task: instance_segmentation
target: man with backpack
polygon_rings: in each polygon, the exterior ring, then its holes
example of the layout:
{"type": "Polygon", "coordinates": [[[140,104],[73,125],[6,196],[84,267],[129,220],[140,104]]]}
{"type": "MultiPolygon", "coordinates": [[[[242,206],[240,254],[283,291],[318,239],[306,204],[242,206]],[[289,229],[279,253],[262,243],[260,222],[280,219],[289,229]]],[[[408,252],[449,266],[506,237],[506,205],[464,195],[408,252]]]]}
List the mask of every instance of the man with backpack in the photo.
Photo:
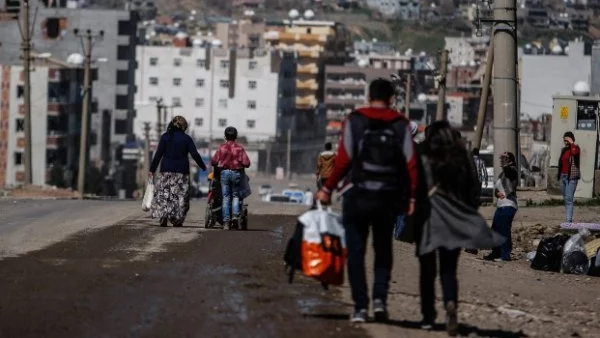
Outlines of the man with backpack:
{"type": "Polygon", "coordinates": [[[405,116],[390,108],[395,98],[394,87],[390,81],[383,79],[376,79],[369,85],[369,106],[358,109],[349,115],[344,123],[333,172],[323,187],[316,195],[316,199],[327,206],[331,201],[331,193],[342,179],[346,179],[351,187],[344,192],[342,222],[344,226],[348,253],[348,273],[354,304],[354,312],[351,317],[351,322],[366,322],[368,315],[369,300],[367,288],[365,268],[365,255],[370,224],[373,230],[373,245],[375,252],[375,280],[373,288],[373,312],[377,321],[384,321],[388,319],[387,298],[392,267],[392,241],[394,225],[397,215],[402,212],[412,215],[415,208],[415,200],[418,174],[416,157],[409,122],[405,116]]]}

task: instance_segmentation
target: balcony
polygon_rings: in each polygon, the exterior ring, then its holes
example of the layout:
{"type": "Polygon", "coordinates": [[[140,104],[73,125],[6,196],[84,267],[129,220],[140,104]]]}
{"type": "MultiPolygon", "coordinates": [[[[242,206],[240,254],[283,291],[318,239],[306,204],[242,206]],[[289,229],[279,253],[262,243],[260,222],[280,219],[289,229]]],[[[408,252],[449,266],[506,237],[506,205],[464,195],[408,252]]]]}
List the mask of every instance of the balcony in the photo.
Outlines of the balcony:
{"type": "Polygon", "coordinates": [[[352,112],[353,109],[349,108],[345,109],[328,109],[326,113],[328,115],[326,115],[328,120],[341,120],[345,118],[348,114],[352,112]]]}
{"type": "Polygon", "coordinates": [[[50,133],[47,137],[46,149],[55,150],[62,146],[63,144],[64,135],[52,132],[50,132],[50,133]]]}
{"type": "Polygon", "coordinates": [[[306,49],[298,50],[298,56],[304,58],[319,58],[320,54],[320,48],[316,48],[318,49],[306,49]]]}
{"type": "Polygon", "coordinates": [[[296,83],[296,87],[297,89],[306,90],[317,90],[318,88],[318,83],[313,79],[309,79],[311,80],[297,80],[296,83]]]}
{"type": "Polygon", "coordinates": [[[318,74],[319,70],[317,66],[313,63],[309,63],[311,64],[302,65],[298,65],[297,68],[297,73],[300,74],[318,74]]]}
{"type": "Polygon", "coordinates": [[[328,94],[325,100],[326,104],[349,105],[361,105],[366,103],[366,96],[363,94],[356,94],[346,93],[344,94],[338,94],[336,95],[332,94],[328,94]]]}
{"type": "Polygon", "coordinates": [[[349,77],[343,78],[333,78],[329,77],[326,82],[328,88],[349,89],[359,89],[364,90],[367,84],[366,80],[362,78],[353,78],[349,77]]]}
{"type": "Polygon", "coordinates": [[[313,107],[317,105],[317,100],[315,96],[313,95],[309,95],[307,96],[297,96],[296,99],[296,106],[299,108],[309,108],[313,107]]]}
{"type": "Polygon", "coordinates": [[[304,33],[300,33],[280,32],[278,35],[278,40],[283,41],[289,41],[305,43],[325,43],[327,40],[327,36],[323,35],[310,34],[304,33]]]}

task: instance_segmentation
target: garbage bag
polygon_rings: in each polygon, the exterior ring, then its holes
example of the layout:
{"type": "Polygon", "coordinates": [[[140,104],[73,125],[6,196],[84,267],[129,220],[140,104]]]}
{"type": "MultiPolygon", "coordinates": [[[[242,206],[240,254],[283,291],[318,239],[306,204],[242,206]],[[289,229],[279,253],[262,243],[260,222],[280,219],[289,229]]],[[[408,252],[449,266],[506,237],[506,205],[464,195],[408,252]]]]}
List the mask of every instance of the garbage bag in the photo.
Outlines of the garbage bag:
{"type": "Polygon", "coordinates": [[[564,273],[577,274],[587,274],[589,269],[589,258],[587,257],[584,239],[591,234],[587,228],[581,228],[578,233],[570,237],[564,246],[562,258],[562,269],[564,273]]]}
{"type": "Polygon", "coordinates": [[[560,272],[563,248],[564,245],[569,237],[562,234],[559,234],[552,237],[544,238],[541,240],[538,246],[534,257],[531,264],[531,268],[544,271],[560,272]]]}
{"type": "Polygon", "coordinates": [[[327,285],[339,285],[343,284],[344,278],[344,269],[347,253],[345,238],[345,232],[340,220],[339,215],[333,213],[330,209],[324,210],[319,202],[317,204],[317,210],[310,210],[299,217],[298,221],[304,225],[303,230],[301,248],[302,266],[302,270],[305,276],[312,277],[327,285]]]}
{"type": "Polygon", "coordinates": [[[147,184],[146,187],[142,203],[142,210],[146,212],[150,210],[152,205],[153,198],[154,192],[154,185],[152,179],[149,179],[147,184]]]}

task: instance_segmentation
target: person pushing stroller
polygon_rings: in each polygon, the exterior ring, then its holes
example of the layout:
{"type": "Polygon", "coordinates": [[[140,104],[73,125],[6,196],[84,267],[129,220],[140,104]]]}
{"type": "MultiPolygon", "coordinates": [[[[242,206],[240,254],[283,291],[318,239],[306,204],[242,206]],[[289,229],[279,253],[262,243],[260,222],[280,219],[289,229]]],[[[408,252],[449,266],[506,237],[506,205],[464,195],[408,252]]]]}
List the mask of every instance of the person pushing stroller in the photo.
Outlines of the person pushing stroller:
{"type": "Polygon", "coordinates": [[[212,158],[211,163],[215,170],[215,176],[219,178],[221,186],[223,219],[223,224],[226,229],[237,228],[240,217],[240,193],[242,180],[245,176],[244,170],[249,167],[251,163],[245,150],[241,145],[236,142],[238,135],[237,129],[231,126],[226,128],[224,133],[226,142],[222,144],[212,158]]]}

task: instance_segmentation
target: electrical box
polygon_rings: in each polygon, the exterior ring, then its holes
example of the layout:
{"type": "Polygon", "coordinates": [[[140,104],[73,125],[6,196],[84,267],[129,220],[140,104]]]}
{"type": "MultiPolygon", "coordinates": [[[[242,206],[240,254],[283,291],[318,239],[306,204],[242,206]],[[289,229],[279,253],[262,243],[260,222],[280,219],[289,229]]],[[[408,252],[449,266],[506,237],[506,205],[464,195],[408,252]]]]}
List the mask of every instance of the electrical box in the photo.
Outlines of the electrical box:
{"type": "MultiPolygon", "coordinates": [[[[556,173],[561,152],[564,147],[563,136],[565,132],[570,131],[575,135],[575,143],[580,146],[581,152],[580,161],[581,177],[576,190],[575,197],[590,198],[594,197],[594,183],[595,171],[597,167],[597,160],[599,131],[598,129],[600,109],[600,97],[578,96],[553,96],[553,107],[551,137],[550,154],[550,167],[555,169],[552,172],[556,173]]],[[[555,175],[549,175],[548,180],[556,180],[556,177],[549,177],[555,175]]]]}

